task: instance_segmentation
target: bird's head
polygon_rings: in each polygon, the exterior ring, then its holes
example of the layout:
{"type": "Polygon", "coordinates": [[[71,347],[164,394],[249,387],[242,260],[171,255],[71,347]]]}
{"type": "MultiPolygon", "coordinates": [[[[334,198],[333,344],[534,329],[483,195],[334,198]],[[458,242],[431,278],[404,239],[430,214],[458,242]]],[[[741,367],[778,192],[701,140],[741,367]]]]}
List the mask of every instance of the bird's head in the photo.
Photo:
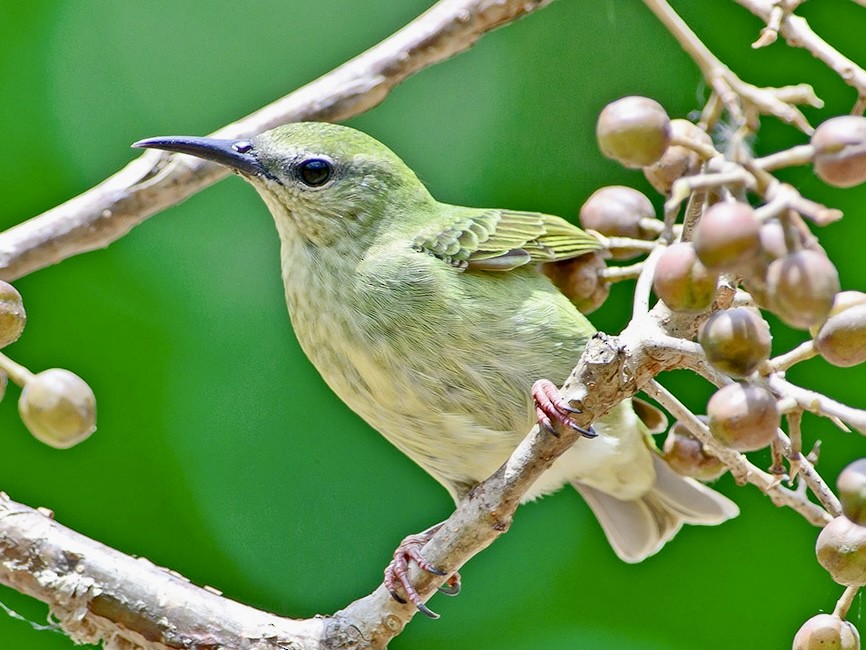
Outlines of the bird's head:
{"type": "Polygon", "coordinates": [[[390,150],[372,137],[351,128],[333,124],[308,122],[287,124],[248,139],[222,139],[175,136],[151,138],[137,142],[132,146],[158,149],[195,156],[225,165],[249,181],[258,191],[272,212],[282,237],[302,237],[315,246],[328,246],[340,239],[349,237],[359,240],[373,237],[384,221],[390,225],[434,200],[410,169],[390,150]]]}

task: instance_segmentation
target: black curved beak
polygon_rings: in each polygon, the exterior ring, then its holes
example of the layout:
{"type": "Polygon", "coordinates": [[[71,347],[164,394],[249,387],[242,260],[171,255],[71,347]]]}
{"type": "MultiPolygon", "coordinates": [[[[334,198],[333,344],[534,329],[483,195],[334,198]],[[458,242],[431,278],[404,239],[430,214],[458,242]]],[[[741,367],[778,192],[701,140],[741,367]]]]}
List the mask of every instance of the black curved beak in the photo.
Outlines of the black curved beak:
{"type": "Polygon", "coordinates": [[[150,148],[191,155],[218,163],[248,175],[269,175],[253,152],[252,143],[248,140],[217,139],[186,136],[167,136],[144,139],[136,142],[130,146],[137,148],[150,148]]]}

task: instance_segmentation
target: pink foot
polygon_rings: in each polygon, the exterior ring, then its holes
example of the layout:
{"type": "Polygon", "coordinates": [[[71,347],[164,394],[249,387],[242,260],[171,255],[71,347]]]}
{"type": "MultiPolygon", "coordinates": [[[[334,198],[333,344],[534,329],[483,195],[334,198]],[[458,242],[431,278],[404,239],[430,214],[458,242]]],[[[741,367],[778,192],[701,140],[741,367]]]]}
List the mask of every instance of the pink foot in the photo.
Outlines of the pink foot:
{"type": "MultiPolygon", "coordinates": [[[[394,552],[393,559],[386,568],[384,574],[384,584],[394,599],[401,603],[408,601],[398,594],[398,587],[402,589],[408,599],[420,612],[433,619],[440,617],[425,605],[421,597],[409,580],[408,573],[409,562],[413,561],[423,570],[434,575],[443,576],[447,573],[434,566],[421,555],[421,548],[429,541],[442,524],[438,524],[420,533],[408,536],[402,541],[394,552]]],[[[446,595],[457,595],[460,590],[460,575],[455,572],[439,590],[446,595]]]]}
{"type": "Polygon", "coordinates": [[[535,402],[539,425],[553,434],[558,435],[553,423],[558,423],[579,432],[583,437],[593,438],[598,435],[591,427],[587,428],[581,427],[571,418],[572,414],[580,413],[581,411],[569,405],[566,401],[562,399],[556,386],[548,380],[540,379],[533,384],[532,395],[535,402]]]}

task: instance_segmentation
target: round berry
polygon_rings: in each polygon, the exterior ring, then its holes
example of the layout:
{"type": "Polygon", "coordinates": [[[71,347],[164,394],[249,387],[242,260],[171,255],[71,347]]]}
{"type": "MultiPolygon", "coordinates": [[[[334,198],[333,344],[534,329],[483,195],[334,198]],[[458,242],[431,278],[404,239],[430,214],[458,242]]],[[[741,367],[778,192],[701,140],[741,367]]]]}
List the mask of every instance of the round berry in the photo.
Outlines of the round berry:
{"type": "Polygon", "coordinates": [[[736,450],[745,452],[761,449],[769,445],[775,438],[781,419],[774,396],[764,388],[760,386],[733,383],[720,388],[710,399],[707,408],[710,429],[714,437],[723,444],[736,450]]]}
{"type": "Polygon", "coordinates": [[[845,291],[837,294],[827,319],[817,330],[814,341],[816,348],[823,358],[833,365],[843,367],[853,366],[866,361],[866,294],[856,291],[845,291]]]}
{"type": "Polygon", "coordinates": [[[665,110],[658,102],[645,97],[629,96],[615,101],[605,106],[598,119],[596,130],[597,140],[602,153],[609,158],[616,160],[627,167],[640,168],[652,164],[660,158],[668,146],[671,137],[670,120],[665,110]]]}
{"type": "Polygon", "coordinates": [[[692,435],[682,422],[677,422],[671,428],[663,444],[663,456],[668,465],[680,475],[691,477],[701,481],[712,481],[720,477],[728,469],[723,462],[705,451],[703,443],[692,435]]]}
{"type": "Polygon", "coordinates": [[[795,636],[792,646],[793,650],[860,650],[860,645],[859,633],[853,624],[832,614],[817,614],[804,623],[795,636]]]}
{"type": "MultiPolygon", "coordinates": [[[[693,149],[680,145],[670,145],[665,151],[661,158],[643,169],[644,174],[649,183],[661,194],[668,194],[674,182],[680,178],[699,174],[704,160],[693,149]]],[[[680,119],[673,119],[670,124],[672,137],[691,140],[704,145],[713,146],[712,140],[706,132],[688,120],[680,119]]]]}
{"type": "Polygon", "coordinates": [[[34,436],[41,441],[56,448],[68,448],[86,439],[95,430],[96,412],[95,396],[90,388],[80,377],[64,369],[49,369],[35,375],[25,384],[19,399],[19,412],[22,420],[34,436]]]}
{"type": "Polygon", "coordinates": [[[834,519],[821,530],[816,543],[816,553],[819,564],[829,572],[834,581],[841,585],[848,586],[860,586],[866,584],[866,528],[852,523],[847,517],[839,516],[834,519]]]}
{"type": "Polygon", "coordinates": [[[831,118],[818,126],[811,138],[811,143],[814,148],[814,169],[819,178],[830,185],[843,188],[855,186],[866,181],[866,117],[850,115],[831,118]]]}
{"type": "Polygon", "coordinates": [[[754,258],[760,250],[759,230],[761,225],[752,207],[743,202],[721,202],[713,205],[705,212],[694,231],[693,243],[699,259],[708,268],[719,271],[740,269],[754,258]]]}
{"type": "Polygon", "coordinates": [[[541,265],[541,270],[574,305],[583,313],[588,314],[595,310],[605,301],[609,294],[610,286],[602,275],[602,271],[606,268],[605,260],[599,252],[594,251],[572,259],[556,262],[545,263],[541,265]]]}
{"type": "Polygon", "coordinates": [[[719,370],[733,377],[740,378],[748,376],[769,358],[771,347],[771,336],[769,326],[757,310],[745,306],[714,312],[701,328],[698,339],[709,361],[719,370]]]}
{"type": "Polygon", "coordinates": [[[849,464],[840,474],[837,480],[837,489],[842,507],[843,513],[851,522],[861,526],[866,525],[866,459],[860,459],[849,464]]]}
{"type": "Polygon", "coordinates": [[[770,264],[767,271],[767,290],[771,310],[787,324],[796,328],[805,329],[822,324],[829,314],[835,297],[840,289],[838,272],[832,263],[824,254],[809,249],[802,249],[777,259],[770,264]]]}
{"type": "Polygon", "coordinates": [[[688,243],[679,243],[669,246],[659,258],[653,280],[653,288],[657,296],[673,311],[694,313],[702,311],[709,307],[714,299],[718,278],[717,274],[707,269],[699,260],[692,245],[688,243]]]}
{"type": "Polygon", "coordinates": [[[12,285],[0,280],[0,348],[7,346],[19,338],[26,324],[26,315],[21,296],[12,285]]]}

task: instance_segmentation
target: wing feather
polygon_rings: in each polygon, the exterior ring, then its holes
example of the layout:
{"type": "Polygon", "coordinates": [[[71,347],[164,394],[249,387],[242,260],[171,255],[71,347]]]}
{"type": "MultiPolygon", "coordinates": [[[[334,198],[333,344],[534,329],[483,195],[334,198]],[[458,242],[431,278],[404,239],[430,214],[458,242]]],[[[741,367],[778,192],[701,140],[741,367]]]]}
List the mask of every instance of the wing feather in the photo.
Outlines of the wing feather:
{"type": "Polygon", "coordinates": [[[527,264],[568,259],[602,248],[600,241],[560,217],[531,212],[473,209],[454,206],[450,211],[444,211],[442,218],[431,224],[414,241],[414,249],[436,257],[451,265],[464,270],[507,271],[527,264]]]}

